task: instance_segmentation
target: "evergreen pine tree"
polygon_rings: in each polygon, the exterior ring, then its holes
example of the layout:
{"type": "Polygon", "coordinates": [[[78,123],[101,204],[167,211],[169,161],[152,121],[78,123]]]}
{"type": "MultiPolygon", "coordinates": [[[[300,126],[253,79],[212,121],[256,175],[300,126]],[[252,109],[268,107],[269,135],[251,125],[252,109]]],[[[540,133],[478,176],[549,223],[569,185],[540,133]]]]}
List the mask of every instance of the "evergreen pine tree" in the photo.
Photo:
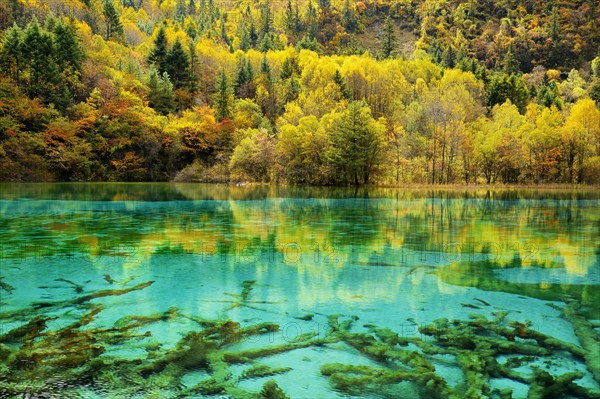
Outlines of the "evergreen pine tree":
{"type": "Polygon", "coordinates": [[[322,10],[329,9],[331,6],[331,0],[319,0],[319,8],[322,10]]]}
{"type": "Polygon", "coordinates": [[[245,66],[246,72],[245,74],[248,80],[248,81],[252,81],[254,78],[254,71],[251,63],[249,62],[251,61],[247,61],[245,66]]]}
{"type": "Polygon", "coordinates": [[[518,72],[519,70],[519,64],[512,50],[512,46],[511,48],[510,45],[506,53],[502,62],[502,68],[505,73],[509,74],[513,74],[518,72]]]}
{"type": "Polygon", "coordinates": [[[239,62],[234,85],[236,95],[240,98],[248,98],[253,97],[254,93],[254,83],[253,85],[254,74],[251,63],[244,57],[242,57],[239,62]]]}
{"type": "Polygon", "coordinates": [[[55,59],[60,70],[63,70],[69,68],[73,72],[79,72],[82,67],[83,60],[85,56],[84,50],[76,35],[74,27],[71,25],[66,24],[61,21],[56,24],[54,28],[55,54],[55,59]]]}
{"type": "Polygon", "coordinates": [[[273,16],[271,7],[270,0],[266,0],[261,8],[261,23],[260,36],[263,37],[266,35],[271,33],[273,26],[273,16]]]}
{"type": "Polygon", "coordinates": [[[217,91],[215,95],[215,105],[216,119],[220,122],[227,118],[231,116],[230,103],[231,91],[226,73],[222,70],[216,82],[216,87],[217,91]]]}
{"type": "Polygon", "coordinates": [[[175,20],[181,23],[185,19],[186,13],[186,9],[185,0],[177,0],[176,3],[175,16],[175,20]]]}
{"type": "Polygon", "coordinates": [[[187,20],[187,22],[185,26],[185,31],[188,36],[193,40],[197,38],[198,34],[198,28],[196,22],[192,20],[187,20]]]}
{"type": "Polygon", "coordinates": [[[254,71],[252,65],[249,61],[247,61],[245,67],[246,70],[245,75],[247,79],[247,82],[245,90],[245,97],[248,98],[254,98],[256,93],[254,81],[254,71]]]}
{"type": "Polygon", "coordinates": [[[238,67],[236,73],[236,77],[234,85],[234,89],[238,97],[242,97],[241,90],[244,85],[247,81],[246,70],[246,62],[247,62],[245,57],[241,57],[240,62],[239,60],[238,67]]]}
{"type": "Polygon", "coordinates": [[[56,86],[60,78],[58,68],[54,60],[55,49],[53,43],[53,39],[50,34],[42,30],[35,16],[27,26],[24,33],[22,51],[23,58],[28,63],[29,79],[27,91],[31,97],[41,97],[47,102],[53,102],[53,96],[56,92],[56,86]]]}
{"type": "Polygon", "coordinates": [[[194,91],[195,83],[195,78],[190,68],[190,62],[189,57],[178,38],[168,53],[166,59],[166,70],[175,89],[185,89],[189,91],[194,91]]]}
{"type": "Polygon", "coordinates": [[[5,32],[2,47],[0,51],[0,65],[2,70],[7,71],[9,75],[13,78],[18,85],[20,85],[21,71],[24,66],[22,50],[23,52],[23,31],[15,24],[5,32]]]}
{"type": "Polygon", "coordinates": [[[149,75],[148,85],[149,89],[149,106],[153,108],[158,112],[165,115],[175,111],[175,98],[173,90],[173,86],[166,71],[161,77],[155,68],[152,68],[149,75]]]}
{"type": "Polygon", "coordinates": [[[545,107],[550,107],[554,104],[558,109],[562,109],[562,102],[560,97],[560,93],[557,85],[555,81],[549,81],[545,76],[542,83],[538,91],[537,98],[537,102],[541,105],[545,107]]]}
{"type": "Polygon", "coordinates": [[[477,74],[478,69],[478,65],[476,59],[474,58],[472,58],[470,62],[469,71],[473,73],[473,74],[477,74]]]}
{"type": "Polygon", "coordinates": [[[265,74],[267,75],[269,80],[271,80],[271,68],[268,60],[265,54],[261,63],[261,74],[265,74]]]}
{"type": "Polygon", "coordinates": [[[59,20],[54,26],[54,57],[53,57],[60,75],[60,79],[57,85],[55,104],[64,109],[74,101],[73,95],[76,87],[79,85],[83,62],[85,55],[84,51],[76,35],[74,27],[59,20]]]}
{"type": "Polygon", "coordinates": [[[295,0],[293,5],[291,0],[288,0],[285,10],[283,21],[285,31],[289,34],[295,36],[300,33],[301,28],[301,24],[299,12],[298,2],[299,1],[295,0]]]}
{"type": "Polygon", "coordinates": [[[283,20],[283,24],[285,31],[292,35],[296,34],[296,26],[294,10],[292,4],[291,0],[287,0],[287,2],[284,14],[283,20]]]}
{"type": "Polygon", "coordinates": [[[565,50],[563,41],[561,35],[561,29],[558,17],[558,11],[555,5],[552,10],[548,32],[552,40],[552,45],[550,53],[548,58],[547,65],[550,66],[558,66],[562,64],[564,60],[565,55],[565,50]]]}
{"type": "Polygon", "coordinates": [[[195,50],[196,46],[196,40],[191,40],[189,47],[189,66],[188,70],[189,76],[188,74],[189,79],[187,88],[190,93],[196,93],[198,90],[198,76],[200,75],[198,72],[198,58],[195,50]]]}
{"type": "Polygon", "coordinates": [[[220,23],[220,27],[221,37],[224,43],[228,45],[230,44],[230,37],[228,36],[225,21],[225,13],[222,13],[221,16],[220,23]]]}
{"type": "Polygon", "coordinates": [[[46,18],[43,29],[48,32],[52,32],[58,22],[58,21],[54,13],[50,13],[46,18]]]}
{"type": "Polygon", "coordinates": [[[135,1],[133,0],[122,0],[122,3],[123,7],[127,8],[127,7],[131,8],[136,9],[137,5],[135,1]]]}
{"type": "MultiPolygon", "coordinates": [[[[508,75],[504,73],[498,73],[491,77],[489,84],[487,86],[487,104],[490,108],[497,104],[503,104],[508,98],[518,108],[520,112],[524,111],[530,95],[528,88],[524,80],[519,75],[508,75]]],[[[481,72],[481,80],[488,79],[485,67],[482,67],[481,72]]]]}
{"type": "Polygon", "coordinates": [[[307,31],[307,36],[308,36],[307,40],[310,41],[317,38],[318,30],[318,26],[317,13],[315,8],[311,0],[309,0],[305,17],[305,24],[307,31]]]}
{"type": "Polygon", "coordinates": [[[343,114],[339,122],[331,133],[332,145],[326,156],[330,161],[336,175],[336,180],[340,183],[351,183],[356,185],[369,183],[371,174],[381,159],[383,153],[384,141],[383,131],[374,119],[368,106],[362,101],[354,101],[349,104],[347,109],[343,114]]]}
{"type": "Polygon", "coordinates": [[[316,38],[317,37],[310,38],[310,36],[308,33],[297,43],[296,47],[296,51],[300,51],[301,49],[305,49],[313,51],[319,53],[322,49],[319,43],[316,38]]]}
{"type": "Polygon", "coordinates": [[[292,75],[287,86],[284,101],[286,102],[285,103],[293,101],[297,99],[299,95],[300,91],[300,85],[298,81],[296,79],[294,75],[292,75]]]}
{"type": "Polygon", "coordinates": [[[282,80],[286,80],[290,78],[293,74],[293,69],[289,57],[287,57],[284,61],[281,68],[280,73],[280,77],[282,80]]]}
{"type": "Polygon", "coordinates": [[[350,5],[350,1],[346,0],[343,7],[342,12],[342,23],[347,32],[353,33],[357,30],[358,26],[358,20],[357,20],[354,8],[350,5]]]}
{"type": "Polygon", "coordinates": [[[556,6],[552,7],[552,12],[550,20],[549,30],[549,34],[555,44],[556,43],[560,40],[560,24],[558,18],[558,10],[556,6]]]}
{"type": "Polygon", "coordinates": [[[592,73],[594,78],[600,78],[600,57],[596,57],[591,61],[591,65],[592,73]]]}
{"type": "Polygon", "coordinates": [[[384,23],[382,35],[380,42],[381,55],[383,59],[389,58],[393,56],[396,51],[397,43],[396,32],[395,34],[393,19],[389,16],[387,16],[384,23]]]}
{"type": "Polygon", "coordinates": [[[155,97],[158,92],[159,83],[160,77],[156,68],[151,68],[148,75],[148,86],[149,92],[148,94],[149,106],[157,110],[156,101],[155,102],[156,97],[155,97]]]}
{"type": "Polygon", "coordinates": [[[120,20],[119,15],[114,5],[113,0],[104,0],[103,11],[105,19],[105,40],[115,39],[116,40],[122,39],[124,35],[124,31],[123,26],[120,20]]]}
{"type": "Polygon", "coordinates": [[[444,50],[442,57],[441,64],[448,68],[454,68],[454,67],[456,63],[456,55],[452,46],[448,45],[444,50]]]}
{"type": "Polygon", "coordinates": [[[252,47],[256,47],[258,40],[258,32],[257,32],[253,17],[250,14],[250,21],[249,32],[249,36],[252,47]]]}
{"type": "Polygon", "coordinates": [[[168,55],[166,33],[164,24],[162,24],[159,29],[158,33],[154,41],[154,45],[149,56],[148,61],[152,64],[154,64],[160,74],[164,73],[167,68],[167,53],[168,55]]]}
{"type": "Polygon", "coordinates": [[[281,44],[277,36],[272,32],[263,36],[263,37],[258,47],[261,52],[266,52],[270,50],[276,50],[281,48],[281,44]]]}
{"type": "Polygon", "coordinates": [[[294,29],[296,34],[299,34],[302,30],[302,23],[299,9],[298,0],[294,0],[294,17],[295,25],[294,29]]]}
{"type": "Polygon", "coordinates": [[[265,54],[261,63],[260,75],[257,80],[258,81],[257,85],[263,89],[262,94],[257,100],[257,102],[261,107],[262,111],[269,120],[273,122],[278,112],[277,97],[270,64],[265,54]]]}
{"type": "Polygon", "coordinates": [[[249,50],[252,46],[252,42],[250,38],[250,35],[245,23],[241,23],[240,26],[239,30],[238,35],[240,39],[240,43],[239,46],[241,50],[245,52],[249,50]]]}
{"type": "Polygon", "coordinates": [[[339,70],[336,70],[335,74],[334,75],[334,81],[339,88],[343,98],[349,100],[352,96],[352,94],[348,87],[346,80],[344,79],[339,70]]]}
{"type": "Polygon", "coordinates": [[[430,55],[431,53],[432,58],[435,63],[440,64],[442,63],[443,55],[443,49],[440,44],[438,40],[435,38],[433,38],[430,45],[428,51],[430,55]]]}
{"type": "Polygon", "coordinates": [[[290,78],[294,75],[300,74],[300,70],[296,56],[290,56],[285,58],[280,71],[280,77],[282,80],[286,80],[290,78]]]}

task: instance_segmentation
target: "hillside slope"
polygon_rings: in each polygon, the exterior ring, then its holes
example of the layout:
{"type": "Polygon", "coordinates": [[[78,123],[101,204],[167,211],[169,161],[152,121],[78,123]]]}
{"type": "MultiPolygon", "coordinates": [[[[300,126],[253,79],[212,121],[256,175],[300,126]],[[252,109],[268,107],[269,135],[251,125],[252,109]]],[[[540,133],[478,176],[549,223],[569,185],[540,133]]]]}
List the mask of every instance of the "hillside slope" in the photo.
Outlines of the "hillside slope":
{"type": "Polygon", "coordinates": [[[548,182],[597,183],[600,175],[600,60],[598,54],[600,17],[596,1],[420,1],[305,1],[127,0],[8,0],[0,3],[0,180],[93,180],[272,181],[294,184],[437,183],[471,182],[540,183],[548,182]]]}

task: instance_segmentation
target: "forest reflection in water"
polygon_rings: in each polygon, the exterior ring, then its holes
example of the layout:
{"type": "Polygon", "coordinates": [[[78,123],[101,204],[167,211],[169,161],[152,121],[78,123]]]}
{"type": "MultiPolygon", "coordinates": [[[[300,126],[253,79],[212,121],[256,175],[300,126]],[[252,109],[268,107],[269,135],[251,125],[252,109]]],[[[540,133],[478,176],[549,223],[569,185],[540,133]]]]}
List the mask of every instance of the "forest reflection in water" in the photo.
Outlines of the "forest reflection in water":
{"type": "MultiPolygon", "coordinates": [[[[213,391],[233,395],[258,395],[270,376],[293,398],[316,392],[319,397],[397,397],[395,392],[373,396],[376,389],[351,379],[366,375],[383,386],[393,381],[407,381],[415,397],[427,397],[427,384],[443,384],[443,398],[464,395],[462,347],[449,346],[431,325],[481,345],[472,335],[516,334],[539,341],[540,350],[496,343],[521,355],[550,356],[583,373],[581,387],[597,390],[594,369],[582,351],[593,348],[595,341],[582,341],[582,331],[591,332],[599,316],[600,222],[600,193],[592,191],[542,190],[437,190],[246,187],[184,184],[93,184],[0,184],[0,306],[4,327],[0,336],[3,370],[15,370],[15,359],[29,359],[31,371],[17,373],[18,380],[0,379],[3,389],[18,391],[33,380],[53,393],[37,376],[39,358],[45,366],[73,364],[83,368],[69,376],[77,381],[88,375],[103,381],[106,392],[134,390],[107,378],[107,373],[126,374],[145,396],[150,388],[183,396],[213,391]],[[425,356],[402,375],[389,362],[390,352],[399,361],[406,356],[425,356]],[[420,355],[398,348],[384,330],[407,337],[420,355]],[[181,349],[190,345],[221,359],[190,359],[181,349]],[[83,346],[60,360],[53,350],[75,341],[83,346]],[[306,372],[315,376],[315,385],[305,389],[292,383],[306,372]],[[441,366],[434,357],[436,350],[455,357],[457,364],[441,366]],[[250,370],[261,359],[280,372],[250,370]],[[129,362],[148,352],[153,360],[134,367],[129,362]],[[581,359],[571,364],[557,355],[559,349],[581,359]],[[104,366],[88,369],[95,356],[105,359],[104,366]],[[532,331],[563,342],[551,345],[532,331]],[[433,338],[437,349],[427,346],[422,336],[433,338]],[[364,364],[365,369],[350,369],[342,364],[364,364]],[[454,320],[459,324],[445,326],[439,318],[454,320]],[[164,368],[170,361],[178,370],[164,368]],[[263,338],[277,331],[277,338],[263,338]],[[243,336],[263,337],[248,341],[243,336]],[[436,373],[424,372],[435,365],[436,373]],[[154,380],[164,378],[164,387],[154,380]],[[377,345],[363,334],[376,338],[377,345]]],[[[485,367],[476,373],[482,380],[481,392],[496,386],[494,372],[514,382],[507,384],[517,397],[521,385],[536,386],[537,373],[520,382],[508,368],[489,370],[485,367]]],[[[566,377],[565,392],[578,391],[566,377]]],[[[566,370],[549,367],[557,379],[566,370]]],[[[534,369],[539,366],[537,358],[530,362],[534,369]]]]}

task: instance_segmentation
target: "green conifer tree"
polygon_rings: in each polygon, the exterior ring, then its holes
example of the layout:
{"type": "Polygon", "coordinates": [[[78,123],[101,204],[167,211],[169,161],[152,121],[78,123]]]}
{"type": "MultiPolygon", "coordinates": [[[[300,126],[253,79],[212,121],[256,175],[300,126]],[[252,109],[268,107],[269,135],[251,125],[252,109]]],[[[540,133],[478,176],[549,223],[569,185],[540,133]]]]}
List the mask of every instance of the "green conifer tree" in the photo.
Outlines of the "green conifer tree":
{"type": "Polygon", "coordinates": [[[176,107],[175,102],[175,98],[172,84],[167,73],[165,71],[161,76],[155,67],[150,70],[148,83],[149,91],[149,106],[153,108],[158,112],[165,115],[174,112],[176,107]]]}
{"type": "Polygon", "coordinates": [[[124,35],[124,31],[122,23],[119,14],[114,5],[113,0],[104,0],[103,9],[105,20],[105,40],[119,40],[123,39],[124,35]]]}
{"type": "Polygon", "coordinates": [[[32,97],[41,97],[47,102],[53,102],[53,95],[56,94],[56,86],[60,78],[58,67],[54,59],[54,55],[55,51],[53,37],[47,32],[42,30],[35,16],[27,26],[24,33],[22,51],[23,59],[27,61],[28,76],[29,80],[27,90],[28,94],[32,97]]]}
{"type": "Polygon", "coordinates": [[[240,42],[239,47],[242,51],[246,52],[247,51],[252,47],[252,43],[248,29],[245,23],[241,23],[239,27],[238,36],[240,38],[240,42]]]}
{"type": "Polygon", "coordinates": [[[336,71],[334,75],[334,81],[339,88],[343,98],[348,99],[352,98],[352,94],[348,87],[346,80],[344,79],[339,70],[336,70],[336,71]]]}
{"type": "Polygon", "coordinates": [[[506,53],[502,62],[502,69],[505,73],[510,74],[514,74],[519,72],[519,64],[513,52],[512,47],[509,46],[509,47],[506,53]]]}
{"type": "Polygon", "coordinates": [[[83,61],[85,57],[85,52],[75,32],[75,28],[71,24],[66,24],[61,21],[56,24],[54,28],[55,54],[55,59],[60,69],[65,69],[69,68],[73,72],[77,72],[81,71],[83,61]]]}
{"type": "Polygon", "coordinates": [[[342,12],[342,23],[347,32],[352,33],[356,31],[358,27],[358,20],[356,16],[354,8],[350,5],[350,0],[346,0],[343,7],[342,12]]]}
{"type": "Polygon", "coordinates": [[[382,35],[380,41],[380,47],[381,57],[384,59],[392,57],[395,53],[397,48],[397,41],[396,34],[394,28],[394,23],[391,17],[387,16],[384,23],[383,28],[382,35]]]}
{"type": "Polygon", "coordinates": [[[166,70],[175,89],[185,89],[191,92],[195,91],[196,81],[195,77],[192,72],[190,66],[190,59],[179,39],[177,39],[170,51],[167,53],[166,62],[167,67],[166,70]]]}
{"type": "Polygon", "coordinates": [[[231,90],[227,76],[224,70],[222,70],[216,82],[216,87],[215,102],[214,106],[216,114],[216,119],[220,122],[227,118],[231,116],[231,90]]]}
{"type": "Polygon", "coordinates": [[[2,70],[8,72],[8,75],[12,77],[18,85],[20,85],[21,79],[21,72],[24,67],[23,53],[23,31],[15,24],[5,32],[2,47],[0,51],[0,65],[2,70]]]}
{"type": "Polygon", "coordinates": [[[319,0],[318,4],[320,9],[323,10],[331,8],[331,0],[319,0]]]}
{"type": "Polygon", "coordinates": [[[307,31],[307,40],[312,41],[310,40],[316,39],[318,32],[318,23],[317,12],[311,0],[309,0],[305,17],[305,24],[307,31]]]}
{"type": "Polygon", "coordinates": [[[148,60],[151,64],[154,64],[160,74],[164,73],[167,68],[167,57],[168,53],[167,44],[166,33],[164,24],[162,24],[159,29],[158,33],[154,41],[154,45],[150,53],[148,60]]]}
{"type": "Polygon", "coordinates": [[[245,58],[247,57],[243,57],[239,60],[234,87],[236,95],[240,98],[250,98],[254,96],[254,86],[253,82],[254,76],[254,72],[251,63],[245,58]]]}
{"type": "Polygon", "coordinates": [[[266,0],[261,7],[261,23],[260,36],[263,37],[271,33],[273,28],[273,15],[270,0],[266,0]]]}
{"type": "Polygon", "coordinates": [[[220,24],[220,32],[221,38],[226,45],[230,45],[231,41],[230,37],[228,36],[226,27],[225,18],[225,13],[221,13],[220,24]]]}
{"type": "Polygon", "coordinates": [[[181,23],[185,19],[186,13],[186,9],[185,0],[177,0],[176,3],[175,16],[175,20],[181,23]]]}

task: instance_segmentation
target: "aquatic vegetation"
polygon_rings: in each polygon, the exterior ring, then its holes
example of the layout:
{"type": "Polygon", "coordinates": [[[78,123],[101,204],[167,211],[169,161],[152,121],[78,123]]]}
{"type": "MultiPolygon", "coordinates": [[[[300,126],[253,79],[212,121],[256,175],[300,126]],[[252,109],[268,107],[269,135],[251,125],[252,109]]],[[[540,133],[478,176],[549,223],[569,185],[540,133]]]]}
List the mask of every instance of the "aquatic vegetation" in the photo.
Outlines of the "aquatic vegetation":
{"type": "MultiPolygon", "coordinates": [[[[274,198],[283,192],[271,186],[247,198],[261,200],[260,204],[238,201],[223,193],[223,201],[129,202],[74,202],[62,208],[62,201],[0,203],[9,219],[0,233],[4,242],[0,284],[0,398],[183,398],[208,396],[241,399],[320,397],[339,396],[393,398],[598,398],[598,299],[597,283],[586,280],[595,274],[597,205],[587,200],[578,203],[572,225],[565,222],[570,206],[557,196],[558,211],[539,202],[512,198],[506,202],[482,200],[478,195],[460,201],[444,197],[412,200],[368,199],[365,193],[339,195],[339,199],[274,198]],[[451,262],[453,252],[445,260],[438,239],[464,241],[467,236],[550,240],[550,250],[535,259],[524,250],[507,247],[502,254],[483,245],[463,248],[462,259],[451,262]],[[302,263],[282,262],[285,245],[302,245],[302,263]],[[240,253],[246,244],[256,248],[257,262],[244,260],[240,253]],[[554,244],[551,237],[564,227],[566,240],[554,244]],[[583,259],[583,266],[571,274],[566,263],[577,264],[583,259]],[[523,223],[507,227],[518,214],[523,223]],[[539,225],[555,218],[557,227],[539,225]],[[544,230],[539,237],[530,226],[544,230]]],[[[186,186],[186,194],[203,200],[205,194],[186,186]]]]}
{"type": "Polygon", "coordinates": [[[592,323],[585,318],[582,309],[582,305],[576,301],[572,300],[568,300],[565,307],[560,308],[563,317],[569,321],[572,325],[581,345],[581,349],[580,356],[584,358],[588,368],[596,380],[600,385],[600,350],[598,349],[600,344],[600,337],[598,332],[594,330],[592,323]]]}
{"type": "MultiPolygon", "coordinates": [[[[242,380],[277,376],[292,371],[291,367],[273,367],[258,361],[271,356],[309,347],[339,348],[339,343],[351,346],[362,356],[376,362],[377,366],[336,363],[326,363],[319,369],[336,390],[352,395],[376,392],[397,398],[399,383],[409,383],[426,398],[512,398],[510,390],[493,390],[491,384],[493,378],[507,378],[529,386],[528,399],[548,398],[566,395],[582,398],[599,398],[600,392],[577,383],[586,374],[580,371],[556,375],[536,367],[539,359],[560,358],[566,353],[584,363],[597,380],[597,333],[583,315],[581,305],[572,299],[563,306],[555,305],[572,324],[582,346],[560,340],[532,329],[527,323],[508,320],[508,312],[497,311],[491,319],[476,313],[466,320],[439,319],[432,324],[419,327],[420,336],[404,337],[391,329],[369,324],[366,331],[354,331],[359,318],[355,316],[329,315],[327,319],[328,330],[324,337],[311,332],[302,334],[290,341],[233,350],[233,345],[252,337],[279,332],[280,325],[268,322],[244,325],[232,320],[212,320],[185,314],[175,307],[151,315],[129,315],[116,320],[111,327],[97,327],[93,323],[106,308],[100,303],[90,302],[94,299],[122,295],[152,286],[151,280],[128,288],[92,292],[61,303],[50,303],[29,309],[30,320],[0,335],[0,358],[2,362],[0,389],[11,396],[44,394],[65,397],[78,397],[78,385],[89,380],[88,389],[101,389],[124,398],[141,392],[148,397],[185,397],[189,395],[226,395],[239,399],[287,398],[275,380],[266,381],[259,392],[244,390],[238,386],[242,380]],[[187,332],[173,347],[162,348],[143,327],[178,320],[192,321],[198,328],[187,332]],[[451,386],[436,368],[439,355],[451,356],[464,377],[463,383],[451,386]],[[130,345],[140,341],[147,355],[118,356],[111,353],[111,348],[130,345]],[[47,327],[60,316],[45,316],[48,308],[58,315],[67,310],[72,321],[55,330],[47,327]],[[193,370],[205,370],[207,377],[189,386],[182,384],[183,376],[193,370]],[[232,365],[249,365],[240,373],[233,373],[232,365]],[[530,368],[530,374],[515,370],[522,367],[530,368]],[[498,359],[503,355],[514,356],[503,362],[498,359]],[[72,316],[73,309],[79,309],[79,316],[72,316]],[[63,384],[55,383],[58,375],[63,384]]],[[[240,294],[232,294],[241,304],[249,301],[254,281],[243,281],[240,294]]],[[[6,312],[0,316],[20,320],[26,312],[22,310],[6,312]]],[[[482,300],[476,300],[483,306],[489,306],[482,300]]]]}
{"type": "Polygon", "coordinates": [[[259,378],[271,376],[288,372],[293,368],[287,367],[273,368],[269,366],[262,364],[256,364],[251,367],[243,372],[241,377],[242,379],[253,378],[259,378]]]}
{"type": "Polygon", "coordinates": [[[297,317],[295,317],[296,319],[306,321],[310,321],[314,318],[314,314],[305,314],[305,315],[297,317]]]}
{"type": "MultiPolygon", "coordinates": [[[[582,398],[600,398],[600,391],[578,385],[575,381],[583,377],[585,373],[575,372],[554,376],[543,370],[537,370],[535,360],[555,356],[567,352],[579,359],[585,359],[590,372],[595,375],[597,363],[591,363],[594,359],[582,347],[551,337],[531,329],[522,323],[506,321],[506,312],[497,312],[495,318],[489,319],[480,315],[473,315],[467,321],[440,319],[433,324],[419,327],[423,337],[402,338],[389,329],[370,327],[371,334],[350,332],[354,318],[339,323],[336,317],[330,317],[331,333],[370,358],[379,362],[381,367],[362,366],[334,363],[327,364],[321,367],[322,374],[329,377],[335,388],[349,394],[356,394],[405,381],[413,382],[426,398],[476,398],[489,397],[492,393],[499,397],[513,397],[507,390],[493,392],[490,383],[492,378],[508,378],[530,386],[528,398],[549,398],[567,394],[582,398]],[[436,373],[435,355],[453,355],[464,376],[464,383],[451,388],[444,379],[436,373]],[[519,355],[519,361],[502,363],[497,359],[501,355],[519,355]],[[531,377],[514,370],[526,363],[534,371],[531,377]],[[419,349],[401,349],[411,344],[419,349]]],[[[583,317],[572,310],[571,318],[583,317]]],[[[594,331],[591,339],[599,339],[594,331]]]]}
{"type": "Polygon", "coordinates": [[[587,390],[582,388],[572,381],[583,378],[584,373],[578,372],[570,372],[554,378],[547,372],[535,369],[528,395],[528,399],[540,399],[558,397],[562,395],[569,394],[578,398],[600,398],[600,393],[587,390]]]}
{"type": "MultiPolygon", "coordinates": [[[[226,394],[236,398],[287,398],[274,381],[266,382],[261,392],[247,392],[236,387],[240,379],[267,377],[287,372],[291,368],[272,368],[265,365],[255,364],[238,377],[234,378],[229,368],[231,363],[251,363],[255,359],[316,344],[311,335],[283,345],[238,352],[225,351],[228,346],[249,337],[276,332],[280,329],[277,324],[265,322],[244,326],[231,320],[213,321],[185,315],[173,306],[164,312],[146,316],[129,315],[117,320],[111,328],[95,328],[91,325],[95,318],[105,309],[103,305],[88,303],[93,299],[111,296],[118,296],[149,287],[152,281],[121,290],[102,290],[60,303],[50,303],[46,306],[36,307],[29,311],[31,316],[51,308],[57,311],[79,306],[88,310],[73,322],[56,330],[48,330],[48,323],[58,318],[37,315],[28,322],[0,335],[0,354],[3,376],[0,380],[0,390],[14,396],[29,394],[65,395],[65,388],[51,384],[58,375],[65,384],[75,386],[85,381],[92,381],[100,387],[109,386],[122,397],[138,391],[151,392],[158,389],[173,390],[179,395],[196,394],[226,394]],[[160,345],[155,345],[147,358],[123,358],[105,354],[110,347],[130,344],[136,340],[145,340],[151,336],[150,332],[139,333],[139,328],[155,323],[173,320],[183,318],[197,322],[200,330],[187,332],[173,348],[163,350],[160,345]],[[205,369],[210,373],[210,377],[189,388],[183,388],[181,379],[187,370],[205,369]],[[121,381],[134,382],[126,384],[121,381]]],[[[248,298],[253,282],[244,282],[239,298],[244,301],[248,298]]],[[[9,317],[17,320],[25,314],[25,309],[2,314],[3,319],[9,317]]]]}
{"type": "Polygon", "coordinates": [[[9,284],[2,281],[5,278],[2,276],[0,276],[0,289],[1,289],[9,293],[11,293],[14,289],[14,287],[9,284]]]}
{"type": "Polygon", "coordinates": [[[260,393],[260,399],[289,399],[289,397],[280,389],[275,381],[271,380],[264,385],[260,393]]]}

